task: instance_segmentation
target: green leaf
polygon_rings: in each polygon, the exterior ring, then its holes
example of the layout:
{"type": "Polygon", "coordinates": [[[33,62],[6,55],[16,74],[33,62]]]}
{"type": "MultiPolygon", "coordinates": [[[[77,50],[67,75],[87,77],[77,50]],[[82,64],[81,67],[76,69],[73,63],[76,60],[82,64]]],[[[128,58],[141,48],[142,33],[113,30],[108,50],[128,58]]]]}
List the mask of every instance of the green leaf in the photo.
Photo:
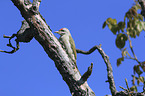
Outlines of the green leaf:
{"type": "Polygon", "coordinates": [[[141,21],[141,25],[142,25],[144,31],[145,26],[145,22],[143,21],[141,21]]]}
{"type": "Polygon", "coordinates": [[[126,41],[128,40],[127,36],[124,34],[122,34],[123,40],[126,41]]]}
{"type": "Polygon", "coordinates": [[[130,20],[133,18],[137,16],[137,10],[136,9],[132,7],[133,8],[130,8],[128,12],[126,12],[125,16],[130,20]]]}
{"type": "Polygon", "coordinates": [[[142,22],[143,29],[145,32],[145,22],[142,21],[141,24],[142,22]]]}
{"type": "Polygon", "coordinates": [[[117,61],[117,67],[121,65],[119,64],[123,63],[121,62],[124,61],[124,57],[120,57],[122,58],[118,58],[117,61]]]}
{"type": "Polygon", "coordinates": [[[137,91],[137,87],[135,86],[133,86],[129,89],[132,91],[138,92],[137,91]]]}
{"type": "Polygon", "coordinates": [[[131,76],[133,77],[132,84],[135,85],[135,80],[136,80],[134,75],[131,76]]]}
{"type": "Polygon", "coordinates": [[[112,24],[108,24],[109,29],[111,30],[112,28],[112,24]]]}
{"type": "Polygon", "coordinates": [[[145,61],[141,62],[141,67],[144,72],[145,72],[145,61]]]}
{"type": "Polygon", "coordinates": [[[136,10],[141,9],[141,6],[139,4],[135,4],[137,5],[133,6],[135,9],[136,10]]]}
{"type": "Polygon", "coordinates": [[[140,33],[143,29],[142,23],[139,21],[137,21],[136,24],[136,30],[140,33]]]}
{"type": "Polygon", "coordinates": [[[132,27],[131,29],[127,29],[127,30],[129,33],[129,34],[132,38],[136,38],[136,29],[135,31],[132,27]]]}
{"type": "Polygon", "coordinates": [[[103,27],[104,29],[107,24],[109,28],[112,32],[114,33],[112,34],[116,34],[119,29],[118,30],[117,20],[115,19],[109,18],[103,23],[103,27]]]}
{"type": "Polygon", "coordinates": [[[127,23],[127,28],[130,29],[134,29],[136,21],[137,20],[129,20],[127,23]]]}
{"type": "Polygon", "coordinates": [[[116,42],[116,46],[120,49],[122,49],[125,45],[126,39],[127,41],[127,36],[124,34],[121,33],[117,35],[116,42]]]}
{"type": "Polygon", "coordinates": [[[134,75],[136,72],[139,76],[140,75],[143,73],[140,69],[140,66],[139,65],[135,65],[133,69],[134,69],[134,75]]]}
{"type": "Polygon", "coordinates": [[[106,20],[103,24],[102,28],[104,29],[106,27],[107,23],[106,20]]]}
{"type": "Polygon", "coordinates": [[[137,69],[137,65],[136,64],[133,68],[134,74],[135,74],[137,69]]]}
{"type": "Polygon", "coordinates": [[[139,77],[140,80],[143,84],[144,82],[144,77],[139,77]]]}
{"type": "Polygon", "coordinates": [[[122,31],[123,32],[124,32],[125,24],[125,22],[119,22],[118,25],[118,29],[122,31]]]}
{"type": "Polygon", "coordinates": [[[118,26],[116,25],[108,24],[108,26],[112,33],[116,35],[116,34],[118,30],[118,26]]]}
{"type": "Polygon", "coordinates": [[[140,81],[141,80],[137,79],[137,83],[139,86],[140,81]]]}
{"type": "Polygon", "coordinates": [[[119,30],[118,25],[112,25],[112,28],[110,29],[113,33],[114,34],[116,35],[117,31],[119,30]]]}
{"type": "Polygon", "coordinates": [[[124,18],[124,22],[125,22],[127,17],[126,16],[125,14],[124,18]]]}
{"type": "Polygon", "coordinates": [[[123,57],[127,56],[128,50],[127,52],[126,48],[124,48],[121,53],[122,53],[122,57],[123,57]]]}
{"type": "Polygon", "coordinates": [[[143,21],[143,16],[140,14],[138,14],[138,19],[142,21],[143,21]]]}
{"type": "Polygon", "coordinates": [[[120,49],[121,49],[125,46],[125,42],[120,40],[121,39],[116,39],[116,46],[120,49]]]}
{"type": "Polygon", "coordinates": [[[118,24],[117,23],[117,20],[116,19],[108,18],[106,21],[111,24],[114,25],[118,24]]]}

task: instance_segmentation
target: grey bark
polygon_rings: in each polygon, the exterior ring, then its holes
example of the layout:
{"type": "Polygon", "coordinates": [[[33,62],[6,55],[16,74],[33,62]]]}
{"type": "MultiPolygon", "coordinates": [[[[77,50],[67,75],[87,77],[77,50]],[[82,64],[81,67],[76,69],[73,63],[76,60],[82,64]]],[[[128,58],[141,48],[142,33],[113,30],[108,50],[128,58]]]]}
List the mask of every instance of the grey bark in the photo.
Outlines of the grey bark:
{"type": "MultiPolygon", "coordinates": [[[[61,46],[61,45],[56,37],[54,36],[49,27],[46,23],[44,19],[39,12],[39,7],[41,0],[33,0],[33,3],[32,3],[28,0],[11,0],[21,13],[22,17],[24,17],[24,18],[30,27],[30,29],[33,31],[26,32],[25,30],[25,34],[26,33],[32,34],[30,36],[34,36],[34,37],[41,45],[50,58],[54,61],[55,65],[62,76],[64,81],[66,82],[69,87],[72,96],[95,96],[95,94],[89,86],[86,80],[89,76],[85,75],[87,78],[85,79],[81,79],[82,76],[72,60],[68,57],[66,52],[65,51],[61,46]],[[33,33],[30,33],[31,32],[33,33]]],[[[26,39],[18,39],[15,41],[20,42],[25,42],[26,39]]],[[[27,37],[27,41],[31,40],[32,38],[32,37],[29,39],[29,34],[27,37]]],[[[91,69],[92,71],[92,67],[89,67],[89,69],[91,69]]],[[[91,71],[89,70],[88,73],[91,73],[91,71]]],[[[17,38],[19,37],[18,35],[17,38]]]]}

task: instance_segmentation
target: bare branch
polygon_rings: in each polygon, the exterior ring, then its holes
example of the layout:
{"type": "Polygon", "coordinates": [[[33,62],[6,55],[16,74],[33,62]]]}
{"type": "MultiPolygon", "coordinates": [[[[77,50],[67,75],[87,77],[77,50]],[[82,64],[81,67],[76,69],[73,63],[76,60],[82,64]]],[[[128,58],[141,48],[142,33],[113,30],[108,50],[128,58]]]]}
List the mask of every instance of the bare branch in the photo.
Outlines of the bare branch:
{"type": "Polygon", "coordinates": [[[0,50],[0,52],[9,53],[11,54],[17,51],[18,49],[19,51],[19,46],[20,48],[19,43],[20,42],[25,42],[26,43],[31,41],[34,36],[34,34],[33,30],[29,27],[28,23],[24,20],[23,22],[22,20],[22,25],[20,29],[17,33],[18,34],[14,34],[11,36],[5,36],[4,34],[4,38],[9,38],[9,44],[6,45],[10,47],[14,49],[11,51],[6,51],[0,50]],[[11,39],[13,38],[16,37],[15,42],[16,40],[16,47],[14,47],[11,43],[11,39]]]}
{"type": "Polygon", "coordinates": [[[88,51],[85,51],[77,49],[76,48],[77,52],[77,53],[88,54],[92,53],[93,52],[97,49],[101,55],[104,60],[105,63],[107,67],[107,72],[108,74],[107,73],[108,78],[107,82],[109,82],[111,92],[113,96],[115,95],[117,91],[116,92],[116,88],[114,80],[112,68],[111,64],[109,60],[109,58],[105,53],[101,47],[101,45],[97,46],[98,45],[95,46],[88,51]]]}
{"type": "Polygon", "coordinates": [[[83,75],[79,81],[80,85],[81,84],[85,83],[91,74],[92,73],[93,63],[90,64],[92,65],[88,67],[88,69],[83,75]]]}
{"type": "Polygon", "coordinates": [[[0,52],[9,53],[11,54],[15,52],[19,49],[19,42],[16,41],[16,47],[17,45],[16,49],[11,43],[11,39],[15,37],[17,35],[15,34],[11,35],[13,36],[5,36],[4,34],[4,38],[9,38],[9,44],[7,44],[7,46],[13,48],[13,50],[11,51],[6,51],[0,50],[0,52]]]}
{"type": "Polygon", "coordinates": [[[110,89],[113,96],[115,95],[117,91],[116,90],[115,82],[114,81],[113,72],[111,64],[109,60],[109,58],[105,53],[101,47],[102,46],[98,46],[97,49],[101,55],[104,60],[104,62],[105,62],[107,67],[107,71],[108,81],[110,85],[110,89]]]}
{"type": "Polygon", "coordinates": [[[79,49],[76,49],[77,53],[87,54],[85,55],[90,54],[93,52],[100,46],[101,46],[101,43],[98,47],[97,45],[93,47],[88,51],[84,51],[79,49]]]}
{"type": "Polygon", "coordinates": [[[134,60],[136,60],[140,65],[140,63],[137,58],[134,52],[130,38],[129,33],[127,33],[128,38],[131,51],[134,57],[133,61],[134,60]]]}
{"type": "MultiPolygon", "coordinates": [[[[86,81],[83,85],[79,85],[77,82],[79,79],[80,81],[81,75],[77,67],[71,59],[72,58],[69,58],[66,52],[62,47],[60,43],[56,37],[54,35],[49,27],[46,23],[44,19],[39,12],[35,12],[32,7],[29,6],[31,5],[30,3],[28,7],[25,3],[24,5],[24,0],[12,0],[12,1],[14,4],[20,11],[22,15],[29,25],[31,30],[33,30],[34,37],[41,45],[44,49],[45,51],[48,55],[55,63],[55,65],[62,76],[63,80],[66,82],[69,87],[71,94],[73,94],[75,96],[95,96],[95,94],[92,90],[88,85],[86,81]]],[[[35,0],[37,1],[39,0],[35,0]]]]}

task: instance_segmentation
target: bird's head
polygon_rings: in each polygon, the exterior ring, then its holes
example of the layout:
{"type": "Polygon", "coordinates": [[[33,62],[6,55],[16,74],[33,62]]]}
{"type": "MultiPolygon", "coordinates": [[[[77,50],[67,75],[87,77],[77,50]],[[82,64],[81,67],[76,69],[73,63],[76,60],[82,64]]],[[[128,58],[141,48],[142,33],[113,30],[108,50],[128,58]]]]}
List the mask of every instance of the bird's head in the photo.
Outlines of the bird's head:
{"type": "Polygon", "coordinates": [[[55,31],[55,33],[57,33],[61,35],[61,36],[64,35],[70,35],[70,31],[66,28],[62,28],[58,31],[55,31]]]}

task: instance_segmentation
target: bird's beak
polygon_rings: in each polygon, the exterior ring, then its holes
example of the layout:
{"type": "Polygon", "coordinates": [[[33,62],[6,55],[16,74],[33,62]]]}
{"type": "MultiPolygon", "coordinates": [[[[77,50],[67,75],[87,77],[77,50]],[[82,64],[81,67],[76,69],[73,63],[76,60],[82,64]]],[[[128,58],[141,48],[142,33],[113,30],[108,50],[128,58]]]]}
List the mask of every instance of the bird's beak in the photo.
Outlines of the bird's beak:
{"type": "Polygon", "coordinates": [[[61,33],[59,31],[55,31],[54,33],[59,33],[57,34],[61,33]]]}
{"type": "Polygon", "coordinates": [[[56,33],[61,34],[66,32],[58,31],[53,32],[56,33]]]}

